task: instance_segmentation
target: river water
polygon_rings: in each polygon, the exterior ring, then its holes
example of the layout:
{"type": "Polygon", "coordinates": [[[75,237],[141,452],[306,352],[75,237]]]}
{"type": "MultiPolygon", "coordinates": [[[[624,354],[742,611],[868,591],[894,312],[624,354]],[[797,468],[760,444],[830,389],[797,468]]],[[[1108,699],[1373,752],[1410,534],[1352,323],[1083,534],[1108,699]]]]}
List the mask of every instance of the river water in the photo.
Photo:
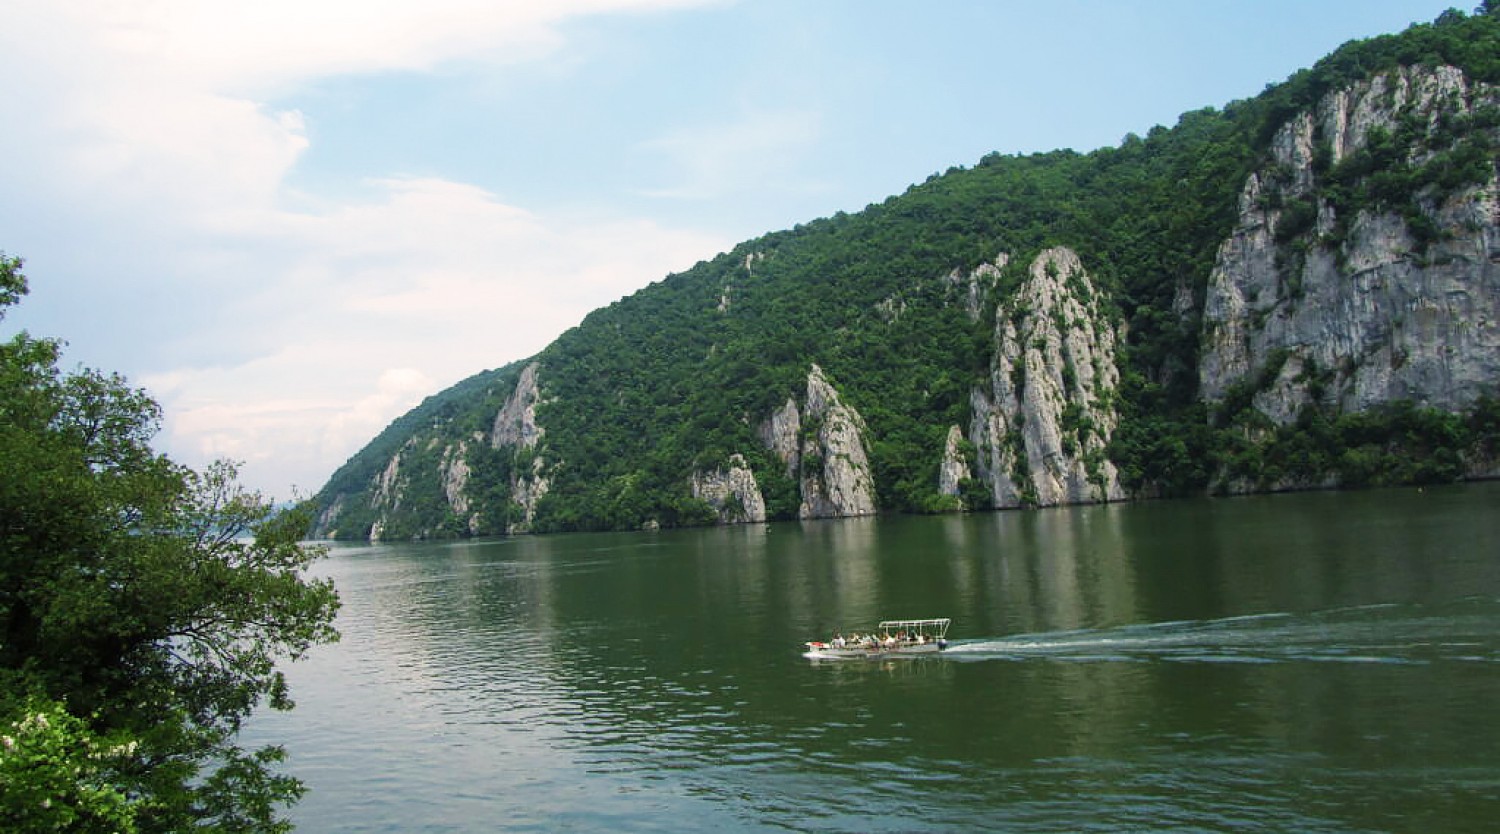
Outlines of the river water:
{"type": "Polygon", "coordinates": [[[1493,832],[1500,814],[1500,482],[1453,487],[1178,501],[959,516],[807,522],[653,533],[542,536],[480,542],[337,546],[318,569],[338,581],[343,639],[289,668],[296,711],[256,717],[245,740],[285,742],[293,771],[312,789],[291,815],[306,832],[511,831],[1040,831],[1493,832]],[[878,661],[808,661],[800,643],[889,618],[952,617],[951,646],[942,656],[878,661]]]}

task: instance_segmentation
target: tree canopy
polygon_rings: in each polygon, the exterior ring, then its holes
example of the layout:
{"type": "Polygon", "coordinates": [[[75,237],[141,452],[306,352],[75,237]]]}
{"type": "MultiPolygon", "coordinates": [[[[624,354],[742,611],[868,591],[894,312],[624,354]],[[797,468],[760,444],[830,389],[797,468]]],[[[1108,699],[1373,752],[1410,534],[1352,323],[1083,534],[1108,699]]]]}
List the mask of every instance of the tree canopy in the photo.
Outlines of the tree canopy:
{"type": "MultiPolygon", "coordinates": [[[[264,832],[288,830],[277,810],[302,794],[300,782],[275,770],[281,749],[242,750],[235,741],[243,720],[260,704],[290,709],[286,683],[276,664],[338,637],[332,623],[339,603],[331,581],[308,578],[306,569],[323,551],[299,543],[309,521],[306,511],[278,512],[267,499],[237,485],[234,465],[218,462],[202,473],[180,466],[149,447],[161,419],[157,403],[116,373],[58,369],[62,343],[21,333],[0,344],[0,738],[0,827],[8,831],[264,832]]],[[[20,260],[0,254],[0,318],[28,292],[20,260]]]]}

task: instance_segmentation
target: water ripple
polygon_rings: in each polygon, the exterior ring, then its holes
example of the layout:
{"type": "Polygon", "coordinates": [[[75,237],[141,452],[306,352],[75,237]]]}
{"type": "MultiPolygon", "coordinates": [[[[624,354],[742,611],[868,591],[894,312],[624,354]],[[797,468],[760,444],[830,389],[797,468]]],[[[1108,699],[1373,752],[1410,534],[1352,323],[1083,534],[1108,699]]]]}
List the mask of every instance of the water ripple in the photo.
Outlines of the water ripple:
{"type": "Polygon", "coordinates": [[[943,656],[955,660],[1021,660],[1041,658],[1076,662],[1121,662],[1151,660],[1198,663],[1271,663],[1294,662],[1419,665],[1442,662],[1500,663],[1500,605],[1493,600],[1470,599],[1442,607],[1386,604],[1352,607],[1305,614],[1278,612],[1199,621],[1187,620],[956,641],[943,656]]]}

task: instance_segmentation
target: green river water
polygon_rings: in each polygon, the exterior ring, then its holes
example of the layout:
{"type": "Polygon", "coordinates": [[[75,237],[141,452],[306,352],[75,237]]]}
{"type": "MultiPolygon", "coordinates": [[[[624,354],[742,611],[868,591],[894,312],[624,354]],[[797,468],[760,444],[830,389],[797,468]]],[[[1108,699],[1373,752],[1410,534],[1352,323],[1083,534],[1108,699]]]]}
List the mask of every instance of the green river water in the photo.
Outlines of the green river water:
{"type": "Polygon", "coordinates": [[[1481,832],[1500,828],[1500,482],[1453,487],[1160,502],[962,516],[844,520],[651,533],[546,536],[475,542],[337,546],[317,570],[339,583],[344,640],[289,668],[296,711],[256,717],[245,740],[282,742],[311,792],[291,814],[303,832],[514,831],[1046,831],[1481,832]],[[830,662],[804,659],[801,643],[889,618],[952,617],[951,646],[938,657],[830,662]]]}

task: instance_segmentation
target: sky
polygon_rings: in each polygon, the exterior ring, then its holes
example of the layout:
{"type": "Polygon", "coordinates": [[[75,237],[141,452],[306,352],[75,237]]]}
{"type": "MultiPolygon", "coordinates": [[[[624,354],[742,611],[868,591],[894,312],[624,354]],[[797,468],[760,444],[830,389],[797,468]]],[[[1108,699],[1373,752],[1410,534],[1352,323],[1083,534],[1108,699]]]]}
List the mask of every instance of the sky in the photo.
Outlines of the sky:
{"type": "Polygon", "coordinates": [[[0,338],[22,331],[66,341],[63,365],[120,372],[155,396],[165,415],[156,448],[194,468],[223,457],[240,462],[242,481],[276,499],[316,492],[339,465],[419,400],[477,372],[531,356],[595,309],[759,235],[878,202],[939,171],[975,164],[983,155],[1095,149],[1176,121],[1180,113],[1251,97],[1348,41],[1428,22],[1454,3],[1386,0],[742,0],[6,0],[0,21],[0,251],[23,258],[32,293],[0,323],[0,338]]]}

